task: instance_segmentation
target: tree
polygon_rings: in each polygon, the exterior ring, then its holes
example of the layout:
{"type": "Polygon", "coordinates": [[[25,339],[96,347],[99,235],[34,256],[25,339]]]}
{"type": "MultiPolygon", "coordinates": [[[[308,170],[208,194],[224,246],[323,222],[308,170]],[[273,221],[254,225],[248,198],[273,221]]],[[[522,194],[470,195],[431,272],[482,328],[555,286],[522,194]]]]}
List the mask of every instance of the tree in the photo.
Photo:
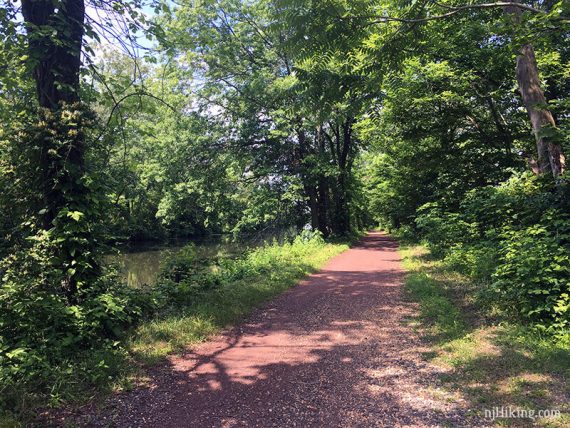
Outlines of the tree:
{"type": "Polygon", "coordinates": [[[85,131],[89,126],[89,116],[80,102],[80,79],[81,57],[85,27],[85,5],[83,0],[61,0],[56,2],[40,0],[23,0],[22,7],[28,45],[28,62],[36,88],[38,107],[36,124],[27,136],[27,144],[32,148],[37,164],[36,184],[40,190],[38,213],[41,219],[39,225],[45,230],[53,230],[54,235],[65,236],[63,245],[59,246],[57,258],[63,263],[65,273],[62,282],[62,287],[70,303],[76,303],[78,289],[98,268],[91,249],[84,247],[93,240],[85,239],[89,228],[83,225],[84,215],[90,212],[91,195],[85,180],[85,131]],[[78,261],[77,253],[88,255],[78,261]]]}
{"type": "MultiPolygon", "coordinates": [[[[21,57],[34,84],[36,102],[27,108],[26,121],[21,132],[17,135],[23,148],[17,166],[21,179],[30,186],[25,190],[30,196],[26,203],[24,224],[34,224],[35,232],[46,232],[53,245],[54,268],[62,272],[61,287],[71,305],[78,302],[79,288],[90,286],[100,273],[97,253],[101,247],[101,238],[96,236],[98,220],[105,199],[98,181],[86,165],[87,145],[97,143],[93,136],[97,127],[95,115],[82,99],[82,56],[88,57],[93,52],[83,39],[86,34],[96,40],[98,36],[93,30],[94,25],[114,36],[111,23],[106,28],[87,17],[85,0],[23,0],[21,6],[27,53],[21,57]]],[[[120,2],[114,3],[98,2],[92,6],[103,11],[112,20],[111,15],[136,17],[136,3],[120,2]]],[[[127,32],[136,30],[136,21],[129,23],[127,32]]],[[[11,14],[12,26],[17,27],[18,16],[11,14]]]]}
{"type": "MultiPolygon", "coordinates": [[[[260,182],[270,182],[285,189],[295,181],[300,180],[304,195],[302,204],[314,229],[319,229],[326,235],[330,233],[345,234],[350,230],[350,193],[348,189],[352,167],[357,151],[358,141],[354,137],[352,129],[362,105],[361,97],[355,90],[359,77],[347,71],[348,64],[337,57],[319,58],[304,45],[296,44],[294,31],[282,17],[281,11],[274,8],[271,1],[259,1],[246,4],[234,1],[223,2],[183,3],[177,11],[169,32],[178,60],[191,65],[188,79],[205,83],[196,92],[206,112],[214,104],[221,110],[214,115],[223,122],[233,136],[232,140],[233,152],[244,162],[247,173],[260,182]]],[[[303,213],[298,220],[303,225],[303,213]]]]}
{"type": "MultiPolygon", "coordinates": [[[[363,28],[382,26],[378,32],[385,36],[378,38],[393,46],[384,47],[382,51],[394,53],[400,51],[394,58],[405,57],[406,53],[418,48],[419,44],[410,45],[408,35],[421,33],[422,29],[431,22],[457,19],[462,15],[469,15],[474,21],[485,16],[480,14],[487,11],[500,13],[504,9],[506,14],[515,16],[510,27],[511,33],[518,34],[526,32],[525,38],[514,37],[513,44],[518,53],[516,63],[516,76],[523,103],[526,107],[536,141],[537,165],[536,172],[541,173],[551,172],[556,179],[565,171],[565,159],[554,117],[552,115],[541,85],[533,47],[528,34],[535,34],[545,27],[559,27],[568,21],[566,7],[563,2],[558,3],[544,2],[540,8],[517,1],[502,1],[474,4],[469,4],[453,1],[444,4],[425,1],[388,4],[382,1],[369,1],[348,2],[341,0],[329,0],[315,3],[298,0],[278,0],[278,4],[283,5],[293,11],[289,16],[301,26],[313,26],[327,30],[313,38],[312,43],[317,40],[321,41],[321,49],[332,52],[339,47],[347,54],[351,51],[350,45],[366,46],[361,53],[370,49],[368,34],[363,28]]],[[[383,72],[379,70],[375,73],[380,76],[383,72]]]]}
{"type": "MultiPolygon", "coordinates": [[[[537,146],[537,172],[541,174],[550,173],[557,179],[565,172],[565,157],[557,133],[556,122],[549,108],[541,83],[533,44],[528,40],[523,40],[517,54],[516,63],[516,76],[521,97],[529,116],[537,146]]],[[[522,9],[517,5],[510,5],[505,8],[507,14],[512,15],[515,28],[520,27],[522,19],[522,9]]]]}
{"type": "MultiPolygon", "coordinates": [[[[537,150],[536,172],[540,174],[551,173],[556,180],[565,172],[565,158],[561,144],[557,136],[556,123],[547,103],[541,83],[533,45],[526,36],[521,42],[516,36],[514,41],[517,52],[516,65],[516,78],[523,103],[527,111],[535,138],[537,150]]],[[[549,1],[543,4],[544,9],[538,9],[517,0],[510,2],[497,2],[468,5],[442,5],[437,3],[431,7],[426,3],[420,15],[413,17],[395,18],[393,19],[406,23],[416,23],[444,19],[466,11],[480,9],[504,8],[506,14],[511,15],[515,33],[528,30],[531,35],[536,30],[533,25],[521,27],[524,12],[541,15],[547,15],[554,25],[562,19],[562,23],[566,19],[561,15],[562,5],[549,10],[552,5],[549,1]],[[444,7],[445,13],[433,16],[428,11],[444,7]]],[[[381,18],[379,22],[386,22],[386,18],[381,18]]]]}

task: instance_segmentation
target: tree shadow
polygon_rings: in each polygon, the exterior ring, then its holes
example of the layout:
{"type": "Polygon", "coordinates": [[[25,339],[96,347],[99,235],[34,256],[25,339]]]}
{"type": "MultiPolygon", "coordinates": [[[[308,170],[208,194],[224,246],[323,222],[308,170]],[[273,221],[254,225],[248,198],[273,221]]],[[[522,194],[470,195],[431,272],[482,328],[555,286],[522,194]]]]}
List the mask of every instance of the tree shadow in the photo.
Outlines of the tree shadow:
{"type": "Polygon", "coordinates": [[[397,280],[402,272],[384,272],[371,280],[395,284],[370,287],[370,273],[322,271],[319,275],[319,283],[282,296],[254,315],[245,323],[199,347],[180,356],[171,358],[153,374],[154,387],[136,392],[115,409],[117,417],[113,423],[119,426],[134,422],[136,426],[193,426],[208,427],[241,426],[323,426],[419,425],[429,421],[436,426],[465,418],[463,410],[451,409],[447,402],[438,409],[428,395],[421,397],[421,392],[432,379],[432,375],[410,341],[396,311],[411,310],[398,300],[397,280]],[[387,323],[378,323],[380,313],[387,323]],[[350,279],[350,286],[338,279],[350,279]]]}
{"type": "Polygon", "coordinates": [[[468,418],[465,404],[437,396],[432,389],[438,385],[439,371],[421,358],[425,347],[403,320],[415,312],[415,304],[402,299],[401,290],[404,274],[395,255],[397,244],[385,236],[374,235],[359,242],[350,252],[257,310],[242,323],[202,344],[179,355],[171,356],[149,371],[149,387],[114,396],[99,412],[80,415],[75,421],[79,425],[97,426],[208,427],[251,426],[372,426],[465,425],[468,418]]]}
{"type": "MultiPolygon", "coordinates": [[[[441,374],[440,379],[448,390],[470,403],[474,416],[484,420],[485,411],[503,407],[522,408],[538,410],[555,409],[570,412],[570,391],[567,386],[567,378],[570,373],[570,349],[556,346],[532,333],[529,329],[508,325],[493,327],[472,298],[477,286],[464,277],[448,271],[446,266],[422,265],[421,269],[411,273],[407,280],[407,286],[421,303],[421,315],[413,317],[409,321],[420,322],[425,341],[431,344],[431,349],[423,354],[426,359],[447,367],[447,371],[441,374]]],[[[529,419],[501,419],[500,424],[519,426],[532,426],[536,421],[529,419]]],[[[570,421],[563,416],[556,426],[563,426],[570,421]]]]}
{"type": "MultiPolygon", "coordinates": [[[[570,371],[570,350],[552,347],[538,351],[530,347],[531,343],[518,343],[512,329],[506,327],[482,330],[477,333],[472,345],[460,344],[459,346],[477,346],[472,350],[467,349],[456,353],[452,371],[443,376],[442,380],[454,390],[470,401],[480,417],[484,417],[484,411],[497,407],[509,407],[535,410],[556,409],[566,412],[570,412],[570,391],[567,386],[567,378],[570,371]]],[[[536,422],[529,419],[505,419],[500,423],[517,426],[531,426],[536,422]]],[[[562,420],[557,426],[564,426],[562,420]]]]}

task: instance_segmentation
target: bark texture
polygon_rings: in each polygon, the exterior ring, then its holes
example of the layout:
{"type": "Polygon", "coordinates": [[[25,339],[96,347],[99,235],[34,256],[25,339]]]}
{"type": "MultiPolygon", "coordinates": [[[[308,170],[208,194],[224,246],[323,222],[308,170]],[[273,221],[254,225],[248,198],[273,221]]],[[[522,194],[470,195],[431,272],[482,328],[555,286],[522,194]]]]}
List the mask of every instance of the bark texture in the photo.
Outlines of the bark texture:
{"type": "Polygon", "coordinates": [[[559,177],[564,171],[565,167],[565,158],[560,145],[554,139],[556,124],[552,114],[548,108],[546,99],[540,83],[538,68],[533,47],[530,43],[523,45],[517,57],[516,70],[517,81],[523,102],[527,110],[535,137],[537,146],[537,153],[538,157],[537,162],[538,172],[542,174],[551,172],[555,178],[559,177]]]}
{"type": "MultiPolygon", "coordinates": [[[[528,162],[532,169],[539,174],[551,173],[556,179],[565,172],[565,157],[561,146],[556,140],[556,122],[549,108],[540,80],[534,49],[531,43],[524,43],[517,54],[516,67],[516,76],[520,94],[529,116],[537,147],[537,162],[528,162]]],[[[515,26],[521,25],[522,17],[522,10],[518,7],[505,7],[505,12],[511,16],[515,26]]]]}
{"type": "Polygon", "coordinates": [[[71,198],[81,199],[86,190],[79,182],[84,173],[84,164],[85,138],[81,125],[81,114],[77,115],[80,99],[79,93],[80,83],[81,51],[84,32],[85,5],[83,0],[63,0],[58,3],[48,0],[22,0],[22,12],[26,26],[30,60],[33,67],[33,78],[36,84],[37,100],[40,107],[38,132],[34,142],[39,148],[40,187],[42,195],[42,211],[44,213],[41,226],[45,229],[50,229],[58,213],[71,198]],[[66,120],[75,113],[78,119],[66,120]]]}
{"type": "Polygon", "coordinates": [[[85,216],[91,209],[91,194],[85,183],[85,130],[89,125],[87,113],[80,103],[80,82],[81,54],[84,32],[85,7],[84,0],[22,0],[22,14],[25,22],[32,75],[35,82],[38,102],[37,123],[30,132],[28,144],[37,164],[36,177],[40,197],[38,201],[39,227],[52,231],[54,236],[61,239],[54,246],[56,268],[62,271],[61,287],[70,305],[78,303],[79,287],[87,286],[99,273],[99,266],[92,250],[97,245],[88,226],[82,221],[70,219],[69,212],[78,212],[85,216]]]}
{"type": "Polygon", "coordinates": [[[35,65],[33,73],[36,84],[37,95],[40,106],[50,109],[58,109],[61,102],[74,103],[79,101],[79,74],[81,62],[81,49],[84,30],[85,4],[83,0],[64,0],[57,4],[50,0],[22,0],[22,13],[25,19],[28,37],[30,57],[35,65]]]}

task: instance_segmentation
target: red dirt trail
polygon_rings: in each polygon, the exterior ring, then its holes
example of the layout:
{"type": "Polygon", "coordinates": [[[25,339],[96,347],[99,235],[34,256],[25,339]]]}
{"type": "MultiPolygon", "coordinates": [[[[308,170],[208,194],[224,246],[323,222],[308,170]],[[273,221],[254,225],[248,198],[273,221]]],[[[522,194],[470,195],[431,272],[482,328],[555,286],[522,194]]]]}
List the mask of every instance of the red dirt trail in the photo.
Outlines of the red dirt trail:
{"type": "Polygon", "coordinates": [[[257,427],[450,426],[474,426],[467,422],[465,403],[455,397],[447,397],[438,387],[438,369],[425,362],[420,355],[426,350],[412,328],[404,322],[417,311],[402,295],[403,272],[397,244],[391,237],[373,231],[349,250],[334,258],[320,271],[259,309],[241,324],[192,349],[182,356],[171,357],[168,364],[152,373],[152,387],[139,389],[115,398],[107,408],[106,415],[93,416],[81,424],[91,426],[146,427],[257,427]]]}

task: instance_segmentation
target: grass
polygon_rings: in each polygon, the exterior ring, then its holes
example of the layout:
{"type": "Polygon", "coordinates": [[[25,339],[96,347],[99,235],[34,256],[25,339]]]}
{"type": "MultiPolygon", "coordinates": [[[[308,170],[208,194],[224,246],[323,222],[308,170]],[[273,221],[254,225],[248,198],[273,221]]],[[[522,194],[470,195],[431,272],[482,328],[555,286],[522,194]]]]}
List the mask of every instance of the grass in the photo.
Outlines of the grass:
{"type": "Polygon", "coordinates": [[[442,263],[432,259],[424,248],[418,246],[402,248],[405,266],[409,272],[405,285],[406,291],[413,300],[419,303],[420,311],[414,322],[432,348],[425,356],[435,364],[447,369],[441,379],[447,391],[469,403],[474,416],[485,417],[484,410],[496,407],[531,410],[556,409],[562,413],[558,417],[518,419],[498,418],[493,422],[498,426],[528,426],[563,427],[570,426],[570,406],[568,402],[569,389],[567,380],[570,375],[570,348],[567,340],[546,336],[529,327],[506,322],[491,322],[473,298],[476,286],[465,277],[451,270],[442,263]]]}
{"type": "Polygon", "coordinates": [[[0,412],[0,428],[37,425],[42,426],[74,409],[89,403],[96,407],[107,394],[131,389],[146,382],[146,370],[163,361],[169,355],[179,352],[198,343],[248,315],[254,308],[298,283],[301,278],[317,270],[331,258],[348,249],[350,240],[325,243],[322,239],[297,239],[293,243],[267,245],[249,252],[235,259],[226,259],[212,271],[199,265],[206,273],[202,277],[205,281],[216,279],[214,287],[183,288],[182,294],[165,294],[167,300],[164,310],[136,326],[117,347],[116,351],[92,352],[86,355],[74,355],[68,367],[64,364],[50,370],[48,378],[38,380],[43,385],[50,385],[49,393],[41,392],[33,385],[24,385],[20,391],[9,391],[16,412],[0,412]],[[45,413],[37,422],[39,412],[45,413]],[[182,301],[175,301],[176,297],[183,297],[182,301]]]}
{"type": "Polygon", "coordinates": [[[190,345],[198,343],[248,314],[261,303],[281,293],[297,283],[302,277],[317,270],[331,258],[348,248],[347,242],[327,243],[297,243],[280,246],[275,245],[256,250],[247,255],[245,259],[235,261],[230,268],[239,273],[230,273],[229,278],[224,280],[222,286],[202,296],[192,305],[162,318],[153,320],[141,325],[129,341],[129,349],[136,359],[145,364],[155,364],[167,355],[181,350],[190,345]]]}

